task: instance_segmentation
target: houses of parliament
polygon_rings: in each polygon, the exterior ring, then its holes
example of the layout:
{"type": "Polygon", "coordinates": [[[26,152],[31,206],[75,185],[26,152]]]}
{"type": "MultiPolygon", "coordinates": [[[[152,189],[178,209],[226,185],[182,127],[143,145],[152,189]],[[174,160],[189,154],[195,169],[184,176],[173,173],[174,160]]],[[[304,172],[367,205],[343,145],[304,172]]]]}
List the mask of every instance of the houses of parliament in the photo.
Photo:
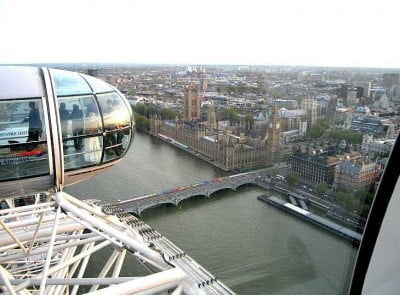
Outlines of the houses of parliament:
{"type": "Polygon", "coordinates": [[[252,134],[247,130],[240,126],[231,126],[219,127],[216,118],[214,108],[211,104],[208,108],[207,120],[201,120],[201,114],[200,112],[201,100],[196,82],[190,82],[185,89],[183,105],[184,105],[184,119],[163,120],[157,115],[150,118],[150,134],[157,137],[172,140],[184,145],[193,152],[200,155],[216,166],[226,171],[242,171],[248,169],[271,166],[279,161],[279,157],[281,130],[280,118],[277,105],[274,105],[270,113],[268,125],[265,134],[252,134]]]}

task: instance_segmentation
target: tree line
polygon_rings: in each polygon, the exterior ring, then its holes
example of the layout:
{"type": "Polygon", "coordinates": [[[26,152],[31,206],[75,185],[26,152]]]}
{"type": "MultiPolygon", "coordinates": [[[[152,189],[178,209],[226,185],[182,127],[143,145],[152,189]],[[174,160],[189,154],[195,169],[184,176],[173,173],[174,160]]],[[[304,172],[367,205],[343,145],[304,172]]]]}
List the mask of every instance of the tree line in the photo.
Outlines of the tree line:
{"type": "Polygon", "coordinates": [[[137,130],[143,132],[148,131],[150,127],[150,117],[156,115],[160,116],[163,119],[167,120],[174,119],[177,115],[179,118],[180,114],[173,110],[166,108],[159,108],[153,105],[137,104],[131,107],[135,115],[135,122],[137,130]]]}
{"type": "Polygon", "coordinates": [[[339,141],[344,140],[348,143],[353,144],[361,144],[362,142],[363,135],[361,132],[357,132],[352,130],[330,130],[330,124],[327,119],[318,120],[313,127],[309,129],[307,133],[307,137],[313,139],[318,139],[324,136],[326,138],[335,141],[339,141]]]}

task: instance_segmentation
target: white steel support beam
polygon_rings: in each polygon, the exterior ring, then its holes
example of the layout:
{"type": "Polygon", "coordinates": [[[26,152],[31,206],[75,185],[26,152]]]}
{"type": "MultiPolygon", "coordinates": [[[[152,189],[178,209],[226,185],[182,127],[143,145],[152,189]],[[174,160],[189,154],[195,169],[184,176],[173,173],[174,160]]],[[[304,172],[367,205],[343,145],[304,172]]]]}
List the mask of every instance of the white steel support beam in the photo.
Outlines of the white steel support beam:
{"type": "Polygon", "coordinates": [[[74,216],[72,216],[69,212],[68,216],[75,221],[80,224],[101,236],[108,240],[112,243],[116,245],[117,247],[121,248],[123,247],[122,243],[118,242],[116,238],[113,238],[103,233],[97,229],[93,227],[90,223],[84,221],[74,216]]]}
{"type": "Polygon", "coordinates": [[[119,276],[122,266],[123,265],[126,254],[126,249],[122,249],[122,250],[119,255],[113,270],[112,277],[115,278],[119,276]]]}
{"type": "MultiPolygon", "coordinates": [[[[68,222],[61,225],[59,225],[57,230],[57,234],[68,233],[70,233],[80,229],[81,229],[85,228],[83,226],[75,222],[68,222]]],[[[32,230],[27,232],[21,233],[17,233],[16,236],[21,242],[30,241],[31,241],[34,235],[34,231],[32,230]]],[[[52,227],[47,227],[39,230],[38,237],[46,237],[50,236],[52,231],[52,227]]],[[[10,237],[0,237],[0,246],[7,246],[15,241],[10,237]]],[[[3,249],[0,250],[1,251],[3,251],[3,249]]]]}
{"type": "MultiPolygon", "coordinates": [[[[115,249],[114,250],[112,254],[109,258],[101,271],[98,276],[100,278],[104,278],[107,274],[111,268],[115,261],[119,255],[119,250],[115,249]]],[[[99,285],[93,285],[89,291],[90,292],[96,291],[98,289],[99,285]]]]}
{"type": "MultiPolygon", "coordinates": [[[[9,280],[8,280],[6,272],[3,267],[0,266],[0,279],[2,284],[6,287],[5,290],[3,288],[3,291],[6,291],[6,290],[12,295],[16,295],[16,292],[14,291],[12,286],[9,280]]],[[[1,284],[0,286],[1,288],[1,284]]]]}
{"type": "MultiPolygon", "coordinates": [[[[77,278],[78,279],[82,278],[86,270],[87,265],[91,256],[86,256],[82,261],[82,263],[78,273],[77,278]]],[[[83,248],[82,247],[81,253],[83,253],[94,246],[94,242],[86,244],[83,248]]],[[[71,295],[76,295],[77,291],[78,293],[79,285],[74,285],[74,286],[71,292],[71,295]]]]}
{"type": "MultiPolygon", "coordinates": [[[[93,237],[83,240],[75,241],[69,242],[71,243],[66,243],[55,246],[54,245],[54,250],[58,251],[73,246],[77,246],[86,244],[91,242],[95,242],[104,240],[104,238],[102,237],[96,236],[98,237],[93,237]]],[[[15,260],[20,259],[26,257],[31,257],[29,256],[28,256],[23,253],[17,253],[19,254],[10,255],[0,258],[0,263],[3,263],[12,262],[15,260]]],[[[48,250],[45,246],[40,248],[32,251],[31,255],[33,256],[47,252],[48,250]]]]}
{"type": "MultiPolygon", "coordinates": [[[[40,209],[38,208],[53,206],[54,208],[55,202],[56,201],[52,201],[52,202],[41,203],[39,204],[29,205],[18,207],[10,206],[10,208],[8,209],[3,209],[0,211],[0,215],[3,215],[16,212],[21,212],[30,211],[36,209],[40,209]]],[[[29,213],[32,214],[32,212],[29,213]]]]}
{"type": "MultiPolygon", "coordinates": [[[[49,270],[48,275],[50,275],[68,266],[85,257],[90,255],[95,252],[109,245],[110,243],[109,241],[105,241],[95,246],[84,253],[80,253],[79,255],[75,256],[70,260],[56,265],[49,270]]],[[[23,289],[30,285],[30,280],[28,280],[15,287],[15,290],[18,291],[23,289]]],[[[43,275],[38,275],[32,278],[33,279],[41,279],[43,275]]]]}
{"type": "Polygon", "coordinates": [[[183,292],[183,288],[182,286],[178,286],[171,294],[172,295],[181,295],[183,292]]]}
{"type": "Polygon", "coordinates": [[[9,235],[12,239],[14,241],[15,241],[24,253],[27,253],[27,251],[25,247],[21,241],[18,238],[12,231],[12,230],[8,228],[4,221],[0,219],[0,224],[3,228],[9,235]]]}
{"type": "Polygon", "coordinates": [[[57,231],[58,224],[60,213],[61,215],[61,207],[58,207],[56,213],[53,230],[51,234],[51,236],[49,244],[49,248],[47,253],[45,265],[43,271],[42,281],[41,281],[39,294],[42,295],[44,294],[44,291],[47,278],[51,259],[54,246],[54,242],[57,231]]]}
{"type": "Polygon", "coordinates": [[[118,237],[118,239],[131,249],[137,251],[141,253],[150,259],[155,261],[166,269],[170,267],[166,264],[159,253],[151,249],[143,243],[127,235],[121,234],[121,231],[109,225],[79,208],[78,208],[67,201],[63,199],[63,192],[57,192],[56,195],[58,204],[67,211],[71,212],[80,218],[84,219],[92,225],[114,237],[118,237]]]}
{"type": "Polygon", "coordinates": [[[166,270],[165,271],[153,274],[143,277],[127,282],[112,286],[88,294],[95,295],[106,295],[113,294],[126,295],[133,294],[160,287],[167,285],[169,287],[172,282],[176,287],[183,279],[187,278],[186,274],[181,270],[177,268],[166,270]]]}
{"type": "MultiPolygon", "coordinates": [[[[44,216],[44,212],[43,211],[40,215],[39,220],[37,224],[37,226],[32,239],[28,252],[28,255],[30,255],[32,251],[33,247],[34,244],[37,237],[38,232],[42,222],[44,216]]],[[[56,219],[60,217],[59,216],[58,217],[56,213],[56,219]]]]}
{"type": "MultiPolygon", "coordinates": [[[[177,287],[176,283],[168,283],[170,284],[166,284],[159,287],[153,288],[149,290],[144,291],[134,294],[137,295],[152,295],[161,294],[165,294],[168,292],[166,291],[172,290],[177,287]]],[[[195,294],[189,293],[190,295],[194,295],[195,294]]],[[[200,294],[202,294],[201,292],[200,294]]],[[[198,295],[197,293],[196,295],[198,295]]]]}
{"type": "MultiPolygon", "coordinates": [[[[139,277],[119,277],[117,278],[101,278],[103,279],[97,278],[49,278],[46,282],[47,285],[56,285],[85,286],[83,285],[89,286],[94,284],[105,285],[119,284],[125,282],[134,280],[139,277]]],[[[12,279],[8,281],[13,285],[21,284],[26,279],[12,279]]],[[[40,285],[41,279],[30,279],[30,286],[36,286],[40,285]]]]}

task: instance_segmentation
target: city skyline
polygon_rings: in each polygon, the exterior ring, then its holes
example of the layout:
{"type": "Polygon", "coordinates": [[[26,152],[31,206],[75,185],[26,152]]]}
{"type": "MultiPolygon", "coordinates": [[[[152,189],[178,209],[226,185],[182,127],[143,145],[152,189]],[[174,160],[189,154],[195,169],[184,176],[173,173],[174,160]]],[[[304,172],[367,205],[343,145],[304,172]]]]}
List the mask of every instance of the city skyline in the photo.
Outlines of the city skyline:
{"type": "Polygon", "coordinates": [[[400,68],[400,59],[398,55],[399,41],[395,38],[397,25],[395,13],[399,4],[390,0],[375,2],[366,0],[362,4],[355,2],[337,1],[330,6],[311,0],[300,2],[287,0],[276,3],[266,3],[262,1],[232,2],[220,1],[216,3],[209,1],[191,4],[178,1],[154,1],[138,2],[134,1],[66,2],[39,1],[32,2],[1,0],[0,5],[0,33],[4,40],[0,57],[0,64],[39,63],[122,63],[145,64],[189,64],[276,65],[346,67],[400,68]]]}

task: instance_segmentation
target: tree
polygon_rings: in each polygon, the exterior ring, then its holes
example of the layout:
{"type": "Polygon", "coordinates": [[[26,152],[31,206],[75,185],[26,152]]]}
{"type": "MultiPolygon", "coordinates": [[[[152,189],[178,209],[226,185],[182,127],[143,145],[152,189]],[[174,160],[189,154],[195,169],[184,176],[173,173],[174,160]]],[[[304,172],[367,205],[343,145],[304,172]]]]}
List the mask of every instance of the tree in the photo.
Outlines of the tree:
{"type": "Polygon", "coordinates": [[[365,189],[360,189],[356,191],[355,191],[354,195],[355,199],[356,199],[363,203],[365,202],[368,194],[368,191],[365,189]]]}
{"type": "Polygon", "coordinates": [[[148,112],[147,107],[143,104],[137,104],[134,106],[132,106],[132,108],[136,113],[146,117],[148,116],[148,112]]]}
{"type": "Polygon", "coordinates": [[[362,133],[350,130],[331,130],[329,133],[329,138],[334,140],[337,141],[345,140],[347,142],[353,144],[361,144],[363,135],[362,133]]]}
{"type": "Polygon", "coordinates": [[[141,114],[136,114],[135,117],[135,122],[137,130],[141,132],[145,132],[145,131],[149,130],[150,124],[150,123],[149,119],[144,116],[140,115],[141,114]]]}
{"type": "Polygon", "coordinates": [[[351,195],[345,192],[341,191],[340,191],[336,193],[336,202],[341,205],[344,206],[345,206],[346,203],[349,198],[351,198],[351,195]]]}
{"type": "Polygon", "coordinates": [[[286,181],[289,186],[292,187],[298,184],[299,180],[299,174],[295,173],[296,172],[291,172],[286,175],[286,181]]]}
{"type": "Polygon", "coordinates": [[[325,132],[326,130],[330,128],[330,125],[328,120],[324,119],[317,121],[315,125],[307,132],[307,136],[314,139],[320,138],[325,132]]]}
{"type": "Polygon", "coordinates": [[[338,184],[336,189],[338,193],[339,192],[348,193],[348,191],[347,187],[343,186],[345,185],[339,184],[338,184]]]}
{"type": "Polygon", "coordinates": [[[253,129],[254,121],[254,119],[252,115],[247,115],[246,114],[245,119],[246,130],[251,129],[253,129]]]}
{"type": "Polygon", "coordinates": [[[351,212],[358,210],[360,204],[358,200],[350,196],[345,202],[345,206],[346,210],[350,211],[351,212]]]}
{"type": "Polygon", "coordinates": [[[134,88],[133,88],[128,92],[128,96],[135,96],[137,92],[138,91],[134,88]]]}
{"type": "Polygon", "coordinates": [[[163,108],[162,110],[161,108],[160,114],[163,119],[174,119],[178,114],[178,113],[172,110],[167,108],[163,108]]]}
{"type": "Polygon", "coordinates": [[[238,120],[238,115],[235,109],[233,108],[227,108],[222,111],[221,116],[223,120],[229,120],[231,125],[232,125],[232,123],[238,120]]]}
{"type": "Polygon", "coordinates": [[[327,184],[325,182],[318,184],[316,187],[316,192],[318,196],[322,197],[328,190],[329,189],[327,184]]]}

